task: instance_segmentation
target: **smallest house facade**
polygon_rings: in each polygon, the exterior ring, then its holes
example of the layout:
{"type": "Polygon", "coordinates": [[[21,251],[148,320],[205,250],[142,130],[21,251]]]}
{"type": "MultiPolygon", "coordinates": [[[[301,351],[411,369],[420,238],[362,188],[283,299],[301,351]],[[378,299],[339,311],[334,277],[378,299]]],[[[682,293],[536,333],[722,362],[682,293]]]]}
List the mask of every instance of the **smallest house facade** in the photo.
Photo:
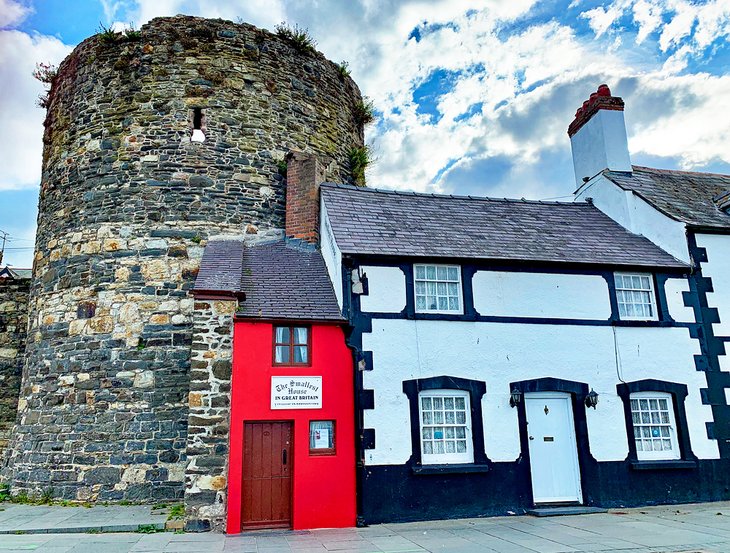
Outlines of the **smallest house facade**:
{"type": "MultiPolygon", "coordinates": [[[[288,216],[287,236],[251,244],[229,238],[213,239],[207,245],[195,286],[196,312],[208,321],[210,306],[229,304],[228,315],[213,325],[196,327],[193,351],[199,352],[197,337],[223,336],[233,344],[202,348],[202,359],[216,359],[223,352],[232,353],[229,362],[197,363],[192,367],[202,386],[192,382],[191,391],[191,436],[188,449],[187,488],[188,529],[204,530],[211,527],[231,533],[262,528],[289,528],[296,529],[355,526],[356,518],[355,485],[355,441],[353,358],[345,340],[343,319],[322,256],[313,243],[317,240],[317,213],[304,209],[288,216]],[[209,382],[214,382],[222,394],[209,394],[209,382]],[[310,222],[296,224],[299,212],[310,222]]],[[[300,160],[290,159],[289,194],[295,194],[300,160]]],[[[316,168],[302,161],[302,171],[316,168]]],[[[287,203],[288,212],[299,202],[292,200],[287,203]]]]}
{"type": "Polygon", "coordinates": [[[725,498],[727,467],[707,429],[713,422],[712,408],[702,399],[707,382],[695,363],[704,356],[700,304],[692,294],[689,264],[665,252],[647,239],[625,229],[590,203],[565,204],[410,194],[322,184],[321,247],[341,305],[353,329],[349,342],[357,350],[356,413],[359,423],[359,513],[367,524],[386,521],[500,514],[559,503],[606,507],[725,498]]]}

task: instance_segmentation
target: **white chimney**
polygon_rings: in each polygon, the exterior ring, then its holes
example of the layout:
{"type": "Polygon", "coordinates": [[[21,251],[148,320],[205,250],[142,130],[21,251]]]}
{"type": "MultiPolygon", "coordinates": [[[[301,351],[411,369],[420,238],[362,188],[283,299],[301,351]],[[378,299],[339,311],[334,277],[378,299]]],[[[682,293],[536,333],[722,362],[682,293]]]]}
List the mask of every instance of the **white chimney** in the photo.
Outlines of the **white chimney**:
{"type": "Polygon", "coordinates": [[[613,97],[608,86],[603,83],[577,111],[574,120],[567,129],[571,142],[576,185],[579,189],[586,181],[606,169],[616,171],[631,172],[632,170],[627,141],[627,136],[623,113],[624,103],[620,97],[613,97]]]}

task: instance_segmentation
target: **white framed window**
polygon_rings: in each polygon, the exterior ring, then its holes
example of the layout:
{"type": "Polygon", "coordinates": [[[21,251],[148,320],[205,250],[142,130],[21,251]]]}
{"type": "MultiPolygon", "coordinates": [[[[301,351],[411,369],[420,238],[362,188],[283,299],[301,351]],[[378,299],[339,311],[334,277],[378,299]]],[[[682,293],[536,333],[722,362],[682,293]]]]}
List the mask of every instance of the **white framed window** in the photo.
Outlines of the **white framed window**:
{"type": "Polygon", "coordinates": [[[471,463],[474,459],[471,426],[469,395],[467,391],[453,390],[429,390],[419,393],[419,411],[421,446],[421,462],[425,464],[471,463]]]}
{"type": "Polygon", "coordinates": [[[639,392],[630,394],[630,400],[633,428],[638,460],[667,460],[680,459],[681,455],[679,450],[674,412],[673,398],[671,394],[662,392],[639,392]]]}
{"type": "Polygon", "coordinates": [[[461,268],[455,265],[417,264],[414,267],[416,312],[429,313],[462,313],[462,301],[461,268]]]}
{"type": "Polygon", "coordinates": [[[637,273],[615,273],[615,279],[616,293],[620,320],[657,320],[657,312],[652,275],[637,273]]]}

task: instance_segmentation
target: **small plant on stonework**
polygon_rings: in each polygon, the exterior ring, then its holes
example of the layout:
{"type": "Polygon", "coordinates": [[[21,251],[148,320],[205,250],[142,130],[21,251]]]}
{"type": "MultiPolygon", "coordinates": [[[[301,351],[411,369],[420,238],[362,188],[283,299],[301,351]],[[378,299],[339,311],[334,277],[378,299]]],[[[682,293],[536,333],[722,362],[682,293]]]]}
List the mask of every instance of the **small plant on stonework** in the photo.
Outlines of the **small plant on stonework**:
{"type": "Polygon", "coordinates": [[[27,504],[33,502],[26,491],[22,491],[17,494],[11,497],[10,500],[12,503],[21,504],[27,504]]]}
{"type": "Polygon", "coordinates": [[[339,65],[338,63],[338,72],[341,79],[344,80],[346,77],[350,76],[351,72],[349,68],[349,64],[347,61],[343,60],[339,65]]]}
{"type": "Polygon", "coordinates": [[[286,178],[287,174],[288,166],[288,164],[286,160],[278,160],[276,163],[278,172],[282,177],[286,178]]]}
{"type": "Polygon", "coordinates": [[[136,531],[138,533],[150,534],[153,533],[163,532],[166,530],[161,529],[156,526],[152,524],[141,524],[136,531]]]}
{"type": "Polygon", "coordinates": [[[53,502],[54,494],[54,490],[53,486],[48,488],[44,489],[39,498],[38,503],[42,505],[51,505],[53,502]]]}
{"type": "Polygon", "coordinates": [[[350,170],[352,178],[356,185],[361,186],[365,186],[365,170],[371,163],[371,152],[369,146],[359,147],[351,148],[348,153],[348,157],[350,165],[350,170]]]}
{"type": "Polygon", "coordinates": [[[192,239],[191,237],[191,241],[196,244],[200,244],[202,241],[202,237],[199,235],[195,235],[192,239]]]}
{"type": "Polygon", "coordinates": [[[6,483],[2,483],[4,484],[0,484],[0,502],[5,502],[9,500],[10,500],[11,496],[10,491],[10,486],[6,483]]]}
{"type": "MultiPolygon", "coordinates": [[[[146,343],[144,339],[143,338],[139,338],[138,343],[136,347],[137,350],[140,351],[146,348],[146,343]]],[[[122,504],[121,501],[120,504],[122,504]]]]}
{"type": "Polygon", "coordinates": [[[154,504],[151,509],[154,510],[159,510],[167,508],[169,506],[165,503],[156,503],[158,504],[154,504]]]}
{"type": "Polygon", "coordinates": [[[366,97],[366,98],[357,101],[354,107],[354,115],[356,122],[360,125],[366,125],[370,123],[374,120],[374,103],[366,97]]]}
{"type": "Polygon", "coordinates": [[[50,102],[50,89],[58,74],[58,69],[55,65],[48,63],[40,62],[36,63],[36,67],[32,74],[34,78],[44,84],[46,90],[41,94],[40,94],[36,102],[37,106],[46,109],[50,102]]]}
{"type": "Polygon", "coordinates": [[[97,35],[100,41],[106,43],[115,43],[119,41],[122,37],[122,33],[114,31],[111,27],[106,27],[101,21],[97,30],[97,35]]]}
{"type": "Polygon", "coordinates": [[[168,517],[168,520],[182,519],[185,515],[185,508],[183,504],[176,504],[171,507],[168,517]]]}
{"type": "Polygon", "coordinates": [[[281,38],[288,42],[298,53],[309,54],[316,52],[317,41],[311,35],[307,29],[300,27],[296,24],[292,27],[283,22],[275,27],[276,34],[281,38]]]}
{"type": "Polygon", "coordinates": [[[100,534],[102,533],[101,529],[97,528],[90,528],[84,533],[91,534],[100,534]]]}
{"type": "Polygon", "coordinates": [[[129,27],[125,28],[123,32],[125,40],[130,41],[134,41],[141,40],[142,34],[140,30],[135,29],[133,25],[130,24],[129,27]]]}

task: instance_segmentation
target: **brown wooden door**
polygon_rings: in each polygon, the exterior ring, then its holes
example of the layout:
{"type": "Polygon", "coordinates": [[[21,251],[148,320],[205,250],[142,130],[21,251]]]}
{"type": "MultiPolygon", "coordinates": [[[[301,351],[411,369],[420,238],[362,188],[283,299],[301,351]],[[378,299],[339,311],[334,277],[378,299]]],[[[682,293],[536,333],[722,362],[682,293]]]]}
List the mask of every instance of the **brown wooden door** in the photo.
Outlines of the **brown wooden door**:
{"type": "Polygon", "coordinates": [[[292,440],[292,426],[290,422],[246,422],[244,428],[243,474],[241,528],[246,529],[291,527],[291,482],[293,453],[292,440]]]}

